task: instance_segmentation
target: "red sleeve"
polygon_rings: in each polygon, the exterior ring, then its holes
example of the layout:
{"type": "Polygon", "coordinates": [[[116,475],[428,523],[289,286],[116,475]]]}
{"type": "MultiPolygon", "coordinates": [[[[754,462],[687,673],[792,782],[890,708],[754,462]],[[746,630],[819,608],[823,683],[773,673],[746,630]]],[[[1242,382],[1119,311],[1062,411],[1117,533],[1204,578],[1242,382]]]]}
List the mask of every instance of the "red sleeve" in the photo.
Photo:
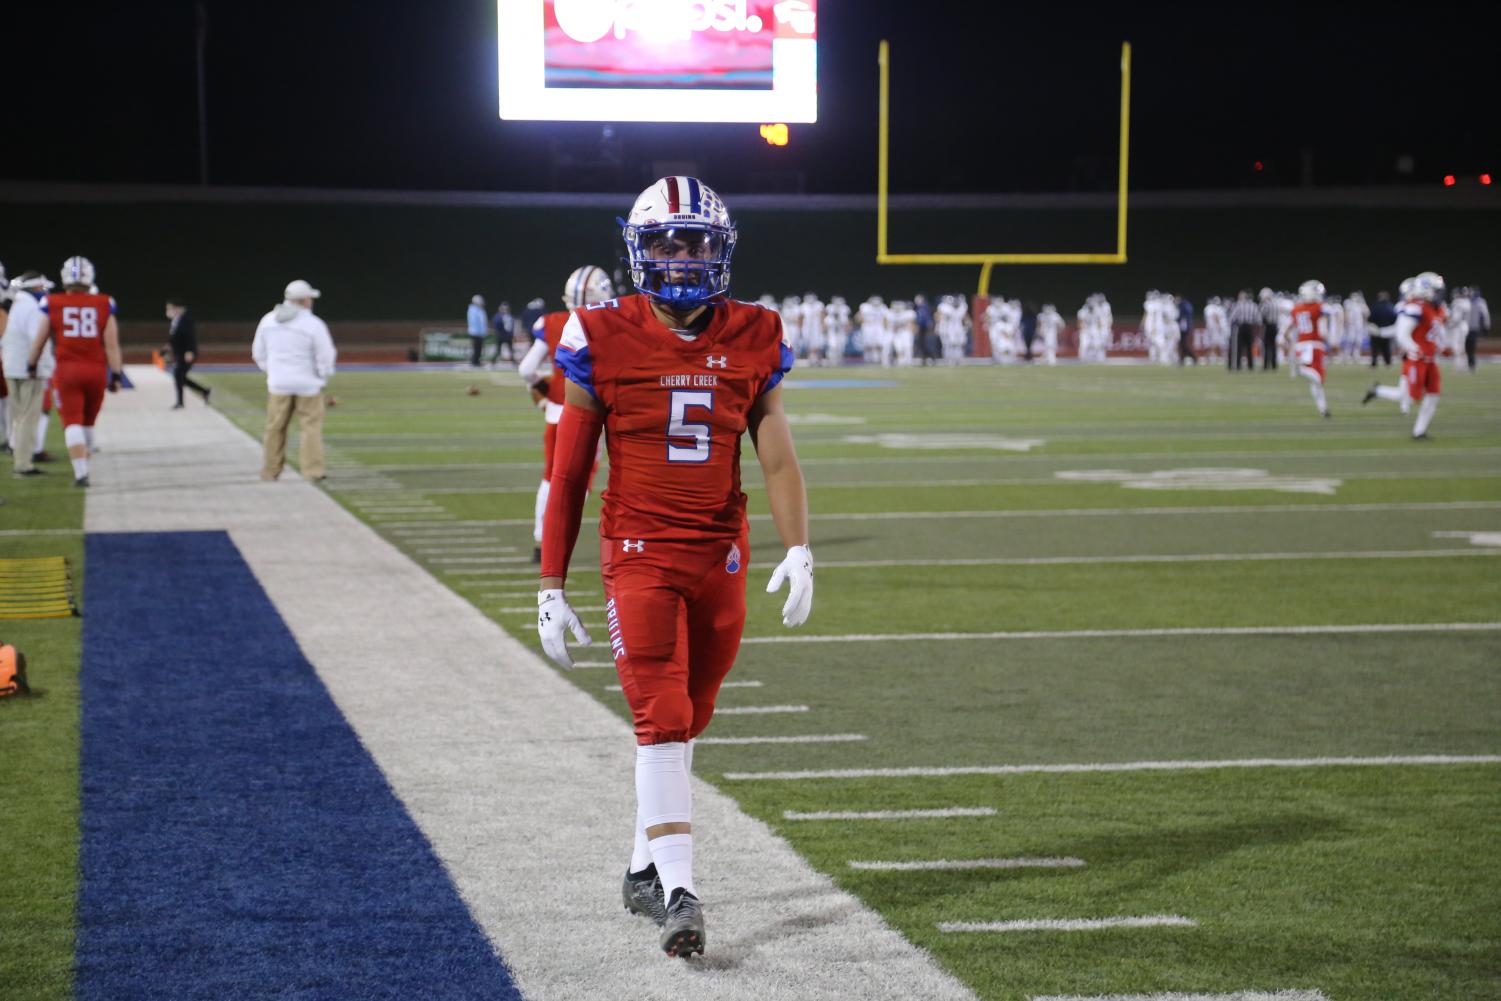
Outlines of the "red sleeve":
{"type": "Polygon", "coordinates": [[[559,423],[553,461],[553,471],[543,527],[541,577],[558,577],[566,580],[566,572],[577,538],[604,418],[602,414],[573,405],[566,405],[559,423]]]}

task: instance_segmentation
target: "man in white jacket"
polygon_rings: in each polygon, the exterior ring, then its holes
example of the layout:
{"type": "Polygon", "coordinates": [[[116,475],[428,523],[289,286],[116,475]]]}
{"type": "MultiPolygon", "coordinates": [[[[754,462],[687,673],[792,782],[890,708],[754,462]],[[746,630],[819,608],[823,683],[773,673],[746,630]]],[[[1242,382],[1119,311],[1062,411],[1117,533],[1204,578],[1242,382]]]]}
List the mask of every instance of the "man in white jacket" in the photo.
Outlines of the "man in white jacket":
{"type": "Polygon", "coordinates": [[[323,387],[335,371],[336,352],[327,325],[312,312],[313,302],[322,293],[300,278],[286,286],[284,302],[263,317],[257,328],[251,353],[257,366],[268,374],[267,419],[263,441],[264,459],[261,479],[277,480],[284,466],[287,435],[294,412],[299,419],[301,428],[301,472],[308,480],[323,480],[326,470],[321,432],[324,413],[323,387]]]}

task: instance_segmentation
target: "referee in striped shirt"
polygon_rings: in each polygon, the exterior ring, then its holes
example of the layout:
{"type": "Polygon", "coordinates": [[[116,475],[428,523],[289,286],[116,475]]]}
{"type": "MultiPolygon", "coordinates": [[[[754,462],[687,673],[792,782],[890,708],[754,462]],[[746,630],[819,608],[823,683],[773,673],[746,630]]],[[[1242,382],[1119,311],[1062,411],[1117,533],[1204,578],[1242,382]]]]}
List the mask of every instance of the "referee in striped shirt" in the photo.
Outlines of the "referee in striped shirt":
{"type": "Polygon", "coordinates": [[[1249,289],[1243,289],[1237,294],[1237,298],[1229,313],[1228,320],[1234,333],[1232,355],[1233,363],[1227,366],[1236,371],[1240,370],[1243,357],[1247,370],[1253,370],[1252,347],[1255,336],[1255,329],[1262,321],[1262,312],[1253,300],[1249,289]]]}

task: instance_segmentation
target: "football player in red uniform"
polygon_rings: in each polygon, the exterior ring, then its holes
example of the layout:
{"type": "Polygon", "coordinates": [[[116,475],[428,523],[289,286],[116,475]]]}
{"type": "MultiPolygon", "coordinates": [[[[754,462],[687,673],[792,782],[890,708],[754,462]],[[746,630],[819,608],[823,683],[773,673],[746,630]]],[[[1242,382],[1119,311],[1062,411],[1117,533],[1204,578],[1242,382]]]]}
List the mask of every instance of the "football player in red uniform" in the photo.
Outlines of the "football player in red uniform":
{"type": "Polygon", "coordinates": [[[59,398],[59,409],[77,486],[88,487],[88,460],[95,422],[106,392],[116,392],[123,372],[114,298],[90,291],[95,281],[95,266],[86,258],[76,255],[63,263],[61,279],[64,289],[63,294],[51,294],[42,300],[43,321],[31,350],[29,370],[35,374],[45,343],[54,339],[57,367],[53,379],[59,398]]]}
{"type": "Polygon", "coordinates": [[[1438,407],[1441,385],[1438,361],[1447,315],[1444,303],[1445,284],[1443,278],[1434,272],[1423,272],[1411,280],[1411,291],[1399,312],[1396,327],[1396,339],[1403,352],[1402,382],[1396,387],[1372,385],[1364,396],[1363,404],[1377,397],[1398,402],[1405,413],[1409,402],[1420,403],[1412,434],[1414,441],[1428,441],[1427,430],[1438,407]]]}
{"type": "Polygon", "coordinates": [[[533,400],[544,412],[545,424],[543,443],[544,464],[534,512],[534,562],[540,562],[545,512],[549,493],[558,424],[564,408],[565,379],[555,360],[555,354],[565,324],[572,310],[588,305],[606,302],[614,297],[613,283],[603,270],[592,265],[575,269],[565,284],[563,300],[566,309],[539,316],[531,329],[532,345],[518,366],[518,372],[531,388],[533,400]],[[544,376],[540,370],[545,359],[553,366],[551,376],[544,376]]]}
{"type": "Polygon", "coordinates": [[[599,434],[605,432],[610,472],[600,520],[602,574],[612,658],[634,718],[636,738],[637,840],[623,885],[624,906],[661,924],[660,946],[666,954],[685,957],[704,951],[704,922],[692,877],[691,744],[711,720],[719,687],[735,660],[746,614],[745,584],[749,555],[746,498],[740,487],[741,435],[748,431],[763,472],[771,514],[787,553],[771,576],[768,593],[791,583],[781,617],[788,628],[803,624],[811,609],[813,586],[806,494],[778,384],[794,362],[777,312],[727,297],[736,232],[722,199],[694,177],[674,176],[660,179],[638,197],[623,230],[634,282],[641,293],[573,311],[565,325],[555,357],[567,378],[543,538],[538,627],[543,647],[560,665],[570,666],[565,632],[586,644],[589,636],[567,602],[564,585],[599,434]]]}
{"type": "Polygon", "coordinates": [[[1309,379],[1311,393],[1321,416],[1328,418],[1332,416],[1328,408],[1324,389],[1325,375],[1325,360],[1328,342],[1328,321],[1323,312],[1325,285],[1315,280],[1308,280],[1299,287],[1298,300],[1292,311],[1292,328],[1296,336],[1296,348],[1299,374],[1309,379]]]}

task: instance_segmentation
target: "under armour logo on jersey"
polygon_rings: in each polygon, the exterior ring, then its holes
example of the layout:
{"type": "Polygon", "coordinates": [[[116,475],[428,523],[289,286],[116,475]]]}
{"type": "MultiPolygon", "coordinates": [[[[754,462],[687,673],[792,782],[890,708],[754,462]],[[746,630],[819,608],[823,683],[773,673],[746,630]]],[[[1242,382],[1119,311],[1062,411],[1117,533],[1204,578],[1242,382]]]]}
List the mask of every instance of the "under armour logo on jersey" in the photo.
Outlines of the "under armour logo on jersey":
{"type": "Polygon", "coordinates": [[[708,368],[727,368],[728,362],[728,357],[723,355],[719,356],[710,355],[706,357],[706,364],[708,368]]]}
{"type": "Polygon", "coordinates": [[[627,539],[623,541],[623,552],[640,552],[644,551],[644,540],[631,540],[627,539]]]}

